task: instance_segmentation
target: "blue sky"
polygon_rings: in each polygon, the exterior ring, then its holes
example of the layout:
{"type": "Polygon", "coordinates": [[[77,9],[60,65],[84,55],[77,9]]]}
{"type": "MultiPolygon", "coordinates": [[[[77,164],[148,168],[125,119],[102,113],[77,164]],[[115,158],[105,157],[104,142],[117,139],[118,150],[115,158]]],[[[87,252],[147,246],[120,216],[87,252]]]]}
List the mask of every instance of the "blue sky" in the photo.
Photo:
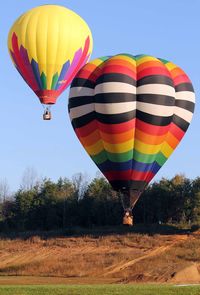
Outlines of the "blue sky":
{"type": "MultiPolygon", "coordinates": [[[[200,90],[200,19],[199,15],[200,7],[200,0],[162,0],[145,0],[141,1],[129,0],[103,0],[99,1],[89,0],[57,1],[48,0],[48,4],[56,4],[65,6],[73,10],[85,19],[92,31],[94,42],[94,47],[92,58],[124,52],[134,54],[144,53],[170,60],[181,67],[188,75],[192,81],[196,94],[197,103],[192,123],[180,145],[161,169],[155,179],[159,179],[164,176],[171,177],[177,173],[184,173],[189,177],[193,178],[200,175],[200,153],[199,149],[200,143],[200,108],[198,102],[200,90]]],[[[15,69],[10,59],[7,48],[7,36],[12,23],[25,11],[39,5],[47,4],[47,0],[8,0],[1,5],[0,16],[0,37],[1,69],[0,73],[1,87],[0,126],[1,141],[0,148],[0,180],[6,178],[12,190],[16,190],[20,185],[22,176],[27,167],[34,167],[39,176],[47,176],[54,180],[61,176],[71,177],[76,172],[87,172],[92,178],[98,170],[78,141],[71,126],[67,111],[68,90],[62,94],[53,110],[53,120],[44,122],[41,118],[43,110],[37,98],[15,69]]]]}

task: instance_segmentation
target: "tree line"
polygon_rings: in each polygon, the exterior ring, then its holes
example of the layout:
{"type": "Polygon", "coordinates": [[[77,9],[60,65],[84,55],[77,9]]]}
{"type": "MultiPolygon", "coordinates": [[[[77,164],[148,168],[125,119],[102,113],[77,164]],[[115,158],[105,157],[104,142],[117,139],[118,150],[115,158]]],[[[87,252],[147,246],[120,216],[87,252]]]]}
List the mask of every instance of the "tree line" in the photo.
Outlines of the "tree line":
{"type": "MultiPolygon", "coordinates": [[[[11,196],[6,196],[6,190],[0,189],[0,231],[3,232],[11,231],[50,230],[64,229],[73,226],[89,227],[96,226],[117,225],[121,224],[123,214],[123,210],[119,196],[111,187],[104,177],[97,177],[88,183],[83,174],[79,173],[72,177],[72,179],[62,178],[55,182],[49,179],[44,179],[31,184],[30,180],[11,196]]],[[[141,196],[133,211],[135,222],[149,224],[155,223],[186,224],[190,225],[195,224],[200,224],[200,177],[193,180],[189,179],[183,175],[177,175],[170,179],[164,178],[149,185],[141,196]]]]}

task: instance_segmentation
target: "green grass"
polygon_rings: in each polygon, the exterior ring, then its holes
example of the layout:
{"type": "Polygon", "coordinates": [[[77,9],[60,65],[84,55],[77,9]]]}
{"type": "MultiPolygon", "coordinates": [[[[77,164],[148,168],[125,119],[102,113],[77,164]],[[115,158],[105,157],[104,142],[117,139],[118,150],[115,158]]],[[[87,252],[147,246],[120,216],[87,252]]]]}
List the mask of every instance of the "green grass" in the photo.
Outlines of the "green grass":
{"type": "Polygon", "coordinates": [[[0,295],[157,295],[155,294],[164,295],[200,295],[200,286],[192,286],[182,287],[154,285],[114,285],[65,285],[67,286],[62,285],[26,286],[0,286],[0,295]]]}

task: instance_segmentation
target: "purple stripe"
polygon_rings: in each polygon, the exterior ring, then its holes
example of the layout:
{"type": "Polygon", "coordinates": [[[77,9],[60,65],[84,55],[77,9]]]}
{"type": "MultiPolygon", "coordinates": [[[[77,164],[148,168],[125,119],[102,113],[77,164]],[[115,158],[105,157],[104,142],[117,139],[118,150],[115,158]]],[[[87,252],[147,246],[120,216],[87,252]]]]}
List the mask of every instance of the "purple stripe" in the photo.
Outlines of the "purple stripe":
{"type": "MultiPolygon", "coordinates": [[[[90,55],[89,53],[81,64],[79,68],[78,68],[74,74],[75,77],[76,75],[82,67],[83,66],[85,65],[88,60],[90,56],[90,55]]],[[[74,77],[72,75],[71,80],[68,81],[68,82],[62,90],[63,91],[67,88],[69,84],[71,84],[72,81],[74,77]]]]}
{"type": "Polygon", "coordinates": [[[66,74],[66,73],[68,70],[70,66],[70,64],[69,59],[63,66],[58,80],[55,88],[57,91],[63,84],[58,82],[60,82],[60,81],[64,80],[64,78],[66,74]]]}
{"type": "Polygon", "coordinates": [[[80,48],[75,54],[72,62],[68,72],[66,74],[64,78],[64,80],[68,80],[69,76],[72,74],[78,63],[82,55],[82,49],[80,48]]]}
{"type": "Polygon", "coordinates": [[[43,88],[40,77],[40,74],[38,64],[34,59],[32,59],[31,64],[34,76],[37,81],[39,89],[42,90],[43,88]]]}

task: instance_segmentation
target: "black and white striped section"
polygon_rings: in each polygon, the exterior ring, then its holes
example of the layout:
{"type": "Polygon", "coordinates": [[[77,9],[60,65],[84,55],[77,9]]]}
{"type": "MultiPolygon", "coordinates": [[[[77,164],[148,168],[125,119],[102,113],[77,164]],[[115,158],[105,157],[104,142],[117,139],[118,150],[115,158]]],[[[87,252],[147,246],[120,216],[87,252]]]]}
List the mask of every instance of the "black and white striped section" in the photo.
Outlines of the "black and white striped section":
{"type": "Polygon", "coordinates": [[[175,89],[170,78],[163,76],[149,76],[140,80],[136,88],[136,82],[128,76],[115,74],[107,74],[98,78],[96,85],[88,83],[86,87],[83,80],[78,80],[72,84],[69,99],[69,110],[72,123],[75,128],[81,127],[95,119],[107,124],[115,124],[128,121],[136,117],[145,122],[154,125],[165,126],[173,122],[185,131],[190,123],[194,109],[194,103],[195,97],[190,84],[186,87],[177,86],[175,89]]]}
{"type": "Polygon", "coordinates": [[[148,84],[137,87],[127,83],[113,81],[115,82],[104,82],[96,85],[94,89],[83,87],[79,87],[71,88],[69,105],[70,111],[70,116],[74,127],[81,127],[88,123],[95,118],[99,120],[100,122],[108,124],[114,124],[128,121],[136,117],[145,122],[155,125],[168,125],[172,120],[175,98],[175,91],[173,87],[165,84],[148,84]]]}
{"type": "Polygon", "coordinates": [[[136,114],[136,81],[127,75],[114,73],[112,74],[103,74],[97,79],[95,87],[85,87],[83,82],[77,80],[76,85],[73,83],[70,91],[69,100],[69,114],[74,128],[81,127],[95,119],[103,123],[109,124],[113,124],[125,122],[135,118],[136,114]]]}
{"type": "Polygon", "coordinates": [[[149,103],[147,112],[144,107],[142,110],[143,114],[142,115],[143,119],[141,118],[141,114],[138,113],[138,107],[137,110],[137,117],[139,117],[146,122],[156,125],[164,125],[168,120],[168,125],[171,121],[174,123],[184,131],[186,131],[191,121],[193,115],[195,103],[195,96],[193,87],[191,83],[184,83],[174,87],[173,82],[169,77],[158,75],[159,76],[149,76],[145,77],[138,81],[137,94],[137,105],[139,100],[148,103],[149,103]],[[173,115],[172,118],[166,116],[168,110],[170,116],[170,108],[173,115]],[[159,111],[162,117],[160,124],[157,122],[159,121],[158,116],[159,111]],[[151,113],[151,109],[154,106],[149,104],[154,104],[155,109],[151,113]],[[149,116],[151,114],[155,117],[149,116]],[[163,105],[164,109],[160,106],[163,105]],[[158,113],[156,115],[156,109],[158,113]]]}
{"type": "Polygon", "coordinates": [[[191,83],[184,83],[177,85],[175,88],[176,93],[175,98],[176,96],[174,114],[173,118],[173,122],[184,131],[186,131],[189,126],[190,122],[191,122],[194,111],[195,105],[195,95],[193,87],[191,83]]]}

